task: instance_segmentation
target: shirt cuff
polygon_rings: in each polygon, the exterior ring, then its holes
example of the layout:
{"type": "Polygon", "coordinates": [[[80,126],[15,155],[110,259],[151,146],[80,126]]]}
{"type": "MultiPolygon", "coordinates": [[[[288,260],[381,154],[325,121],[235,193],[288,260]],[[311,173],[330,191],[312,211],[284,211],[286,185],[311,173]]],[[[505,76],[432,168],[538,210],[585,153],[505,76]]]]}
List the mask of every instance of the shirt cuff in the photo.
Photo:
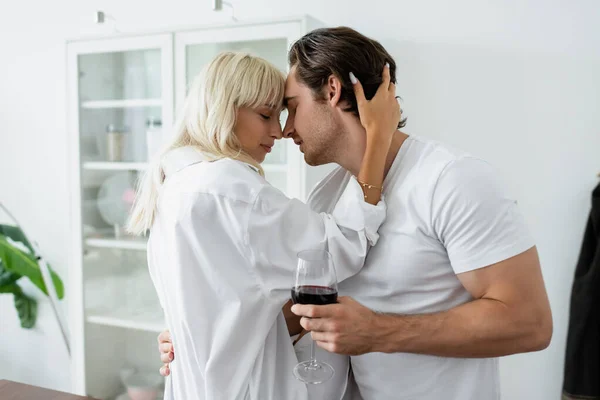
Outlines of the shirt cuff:
{"type": "Polygon", "coordinates": [[[371,246],[375,245],[379,238],[378,230],[385,219],[387,208],[383,194],[379,202],[375,205],[368,203],[364,200],[364,192],[354,176],[349,182],[337,203],[332,214],[338,225],[357,231],[364,230],[368,241],[371,246]]]}

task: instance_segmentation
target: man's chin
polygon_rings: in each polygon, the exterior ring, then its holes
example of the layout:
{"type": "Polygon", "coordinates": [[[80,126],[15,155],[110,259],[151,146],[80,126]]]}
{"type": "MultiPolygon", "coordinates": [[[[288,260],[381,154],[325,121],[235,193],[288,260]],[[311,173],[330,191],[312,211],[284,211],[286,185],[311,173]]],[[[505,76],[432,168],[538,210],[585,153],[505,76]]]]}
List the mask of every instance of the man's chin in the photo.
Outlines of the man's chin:
{"type": "Polygon", "coordinates": [[[323,164],[314,157],[310,157],[312,156],[309,154],[304,153],[304,159],[306,164],[310,166],[318,166],[323,164]]]}

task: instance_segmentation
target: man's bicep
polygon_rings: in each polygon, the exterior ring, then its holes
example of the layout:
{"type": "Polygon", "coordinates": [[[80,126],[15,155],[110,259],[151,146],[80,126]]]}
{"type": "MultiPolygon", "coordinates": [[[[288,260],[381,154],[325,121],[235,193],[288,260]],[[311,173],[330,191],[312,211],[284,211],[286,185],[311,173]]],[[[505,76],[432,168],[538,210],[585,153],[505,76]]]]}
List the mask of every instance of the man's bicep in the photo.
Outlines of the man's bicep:
{"type": "Polygon", "coordinates": [[[524,252],[515,256],[486,267],[462,273],[457,275],[458,279],[473,298],[496,300],[510,306],[530,303],[532,305],[543,302],[546,296],[538,255],[536,247],[532,247],[524,252]]]}

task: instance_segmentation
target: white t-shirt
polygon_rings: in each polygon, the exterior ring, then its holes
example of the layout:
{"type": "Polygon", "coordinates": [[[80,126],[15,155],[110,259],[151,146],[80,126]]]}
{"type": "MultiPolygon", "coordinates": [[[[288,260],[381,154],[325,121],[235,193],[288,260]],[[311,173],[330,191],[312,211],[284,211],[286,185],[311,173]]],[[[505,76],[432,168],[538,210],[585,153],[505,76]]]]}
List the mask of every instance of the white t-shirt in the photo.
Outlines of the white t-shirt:
{"type": "MultiPolygon", "coordinates": [[[[490,265],[517,255],[533,247],[534,242],[514,201],[506,196],[492,167],[484,161],[433,142],[410,136],[403,144],[384,182],[384,193],[388,207],[386,220],[380,228],[378,244],[370,250],[362,271],[339,284],[340,295],[351,296],[370,309],[382,312],[402,314],[420,314],[444,311],[473,300],[455,275],[490,265]]],[[[354,393],[354,397],[369,400],[494,400],[500,397],[498,362],[496,358],[466,359],[402,353],[371,353],[351,358],[352,369],[361,394],[354,393]]],[[[331,210],[350,179],[350,174],[341,168],[333,172],[316,187],[308,201],[314,211],[331,210]]]]}

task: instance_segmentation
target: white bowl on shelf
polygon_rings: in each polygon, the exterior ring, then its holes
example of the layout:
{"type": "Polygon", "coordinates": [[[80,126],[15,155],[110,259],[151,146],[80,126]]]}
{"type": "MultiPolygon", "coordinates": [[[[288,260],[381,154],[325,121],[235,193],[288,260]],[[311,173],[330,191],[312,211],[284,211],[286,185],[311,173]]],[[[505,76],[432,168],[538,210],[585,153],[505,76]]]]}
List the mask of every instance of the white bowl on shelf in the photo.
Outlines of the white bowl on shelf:
{"type": "Polygon", "coordinates": [[[129,171],[125,172],[120,172],[112,175],[105,180],[100,187],[97,199],[97,204],[98,210],[103,220],[111,226],[117,226],[121,227],[125,225],[135,199],[135,183],[136,175],[129,171]]]}

